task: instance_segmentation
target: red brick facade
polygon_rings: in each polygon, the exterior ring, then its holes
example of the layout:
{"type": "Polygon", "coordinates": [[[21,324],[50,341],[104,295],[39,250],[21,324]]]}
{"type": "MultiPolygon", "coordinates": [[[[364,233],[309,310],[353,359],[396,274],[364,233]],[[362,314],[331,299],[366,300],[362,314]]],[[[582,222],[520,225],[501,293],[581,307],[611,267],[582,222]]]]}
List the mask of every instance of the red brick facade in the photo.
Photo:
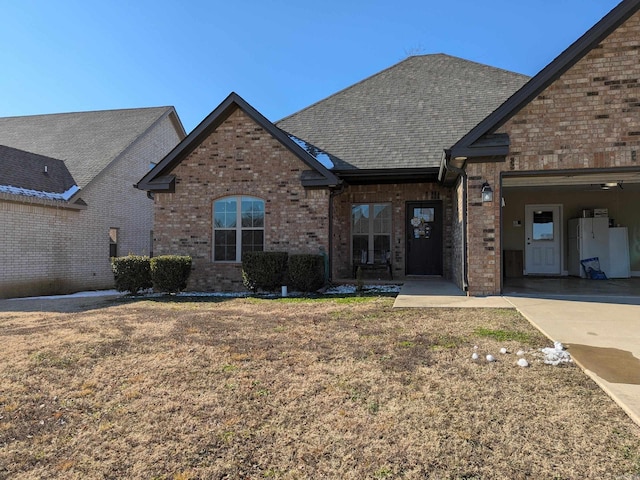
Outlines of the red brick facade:
{"type": "MultiPolygon", "coordinates": [[[[202,139],[196,134],[197,143],[191,153],[187,148],[171,172],[176,178],[175,193],[156,192],[156,254],[178,253],[193,256],[194,268],[189,288],[193,290],[237,290],[242,288],[240,263],[213,261],[213,202],[223,197],[249,195],[265,201],[264,246],[266,250],[308,253],[330,252],[332,279],[353,278],[351,215],[352,204],[388,203],[392,206],[391,257],[395,279],[407,275],[407,242],[406,209],[409,202],[441,202],[443,215],[442,274],[465,287],[465,266],[470,295],[499,294],[502,289],[503,214],[501,185],[505,174],[592,169],[640,168],[637,157],[640,141],[640,13],[635,13],[604,40],[569,68],[515,113],[507,112],[495,125],[503,125],[495,133],[508,135],[510,142],[509,153],[503,161],[483,163],[471,160],[466,164],[466,175],[449,189],[435,183],[350,185],[335,188],[338,181],[333,174],[316,165],[314,175],[304,177],[307,185],[326,185],[320,188],[303,188],[300,175],[312,165],[284,145],[290,140],[266,120],[255,121],[261,114],[237,108],[202,139]],[[494,191],[494,202],[482,203],[481,188],[487,181],[494,191]],[[324,175],[327,182],[312,183],[324,175]]],[[[638,266],[640,262],[640,220],[636,215],[629,228],[638,232],[638,266]]],[[[545,203],[544,193],[529,197],[527,192],[526,205],[545,203]]],[[[545,76],[541,74],[529,83],[535,88],[543,88],[545,76]]],[[[567,215],[577,215],[575,204],[567,215]]],[[[521,222],[512,219],[509,225],[520,226],[521,222]]],[[[632,193],[623,200],[633,202],[632,193]]],[[[166,173],[160,164],[157,173],[166,173]]],[[[370,245],[376,240],[370,232],[370,245]]]]}
{"type": "Polygon", "coordinates": [[[213,202],[223,196],[248,195],[262,199],[265,203],[264,248],[268,251],[286,251],[290,253],[319,253],[322,249],[328,252],[329,220],[329,189],[303,189],[300,179],[302,171],[310,169],[304,163],[240,109],[236,110],[192,151],[171,173],[176,176],[175,193],[155,193],[155,254],[180,254],[193,256],[193,269],[188,288],[194,291],[233,291],[242,289],[241,264],[233,262],[213,262],[213,202]]]}
{"type": "Polygon", "coordinates": [[[501,172],[551,171],[557,169],[591,169],[640,166],[637,156],[640,145],[640,13],[636,13],[599,45],[592,50],[507,122],[498,132],[508,134],[510,139],[510,152],[504,163],[468,164],[469,187],[468,212],[469,243],[468,248],[470,293],[474,295],[499,293],[501,285],[500,204],[501,172]],[[481,204],[480,187],[485,180],[493,187],[495,201],[490,204],[481,204]]]}
{"type": "Polygon", "coordinates": [[[335,196],[333,202],[334,221],[332,261],[334,278],[352,278],[351,261],[351,208],[354,203],[391,203],[393,211],[391,244],[392,248],[392,265],[394,278],[400,278],[405,275],[406,259],[405,255],[406,241],[406,202],[421,201],[442,201],[443,216],[443,277],[452,279],[452,266],[451,262],[452,254],[452,205],[451,190],[442,187],[434,183],[362,185],[349,186],[341,193],[335,196]]]}

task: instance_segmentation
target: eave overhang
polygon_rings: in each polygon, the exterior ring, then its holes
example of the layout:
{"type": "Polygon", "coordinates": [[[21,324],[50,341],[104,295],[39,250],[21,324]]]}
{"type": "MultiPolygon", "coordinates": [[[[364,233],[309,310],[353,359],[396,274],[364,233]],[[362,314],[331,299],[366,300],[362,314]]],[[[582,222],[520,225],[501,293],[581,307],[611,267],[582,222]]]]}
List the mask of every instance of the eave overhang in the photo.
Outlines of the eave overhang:
{"type": "MultiPolygon", "coordinates": [[[[151,192],[173,193],[175,190],[175,180],[176,180],[174,175],[163,175],[165,176],[160,176],[147,183],[149,188],[142,188],[140,189],[147,190],[151,192]]],[[[137,188],[140,188],[138,185],[133,185],[137,188]]]]}
{"type": "Polygon", "coordinates": [[[4,201],[23,204],[38,205],[45,207],[79,211],[88,209],[85,201],[78,197],[74,197],[68,201],[43,198],[39,197],[15,194],[4,192],[0,192],[0,201],[4,201]]]}
{"type": "Polygon", "coordinates": [[[334,172],[347,183],[352,185],[365,184],[381,184],[404,183],[433,183],[438,181],[438,168],[434,167],[432,168],[414,168],[382,169],[358,169],[342,170],[334,172]]]}

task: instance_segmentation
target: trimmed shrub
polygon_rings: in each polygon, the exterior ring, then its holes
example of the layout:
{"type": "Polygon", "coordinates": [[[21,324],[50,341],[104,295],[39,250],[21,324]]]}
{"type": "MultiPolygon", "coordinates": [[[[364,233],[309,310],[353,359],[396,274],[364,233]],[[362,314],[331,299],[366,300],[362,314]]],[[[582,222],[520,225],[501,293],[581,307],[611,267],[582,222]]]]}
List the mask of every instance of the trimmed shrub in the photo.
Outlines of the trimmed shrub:
{"type": "Polygon", "coordinates": [[[150,262],[152,283],[154,291],[161,292],[177,293],[183,290],[187,287],[188,279],[191,271],[192,259],[190,256],[165,255],[152,258],[150,262]]]}
{"type": "Polygon", "coordinates": [[[308,254],[296,254],[289,256],[288,267],[288,283],[292,290],[304,292],[314,292],[321,288],[325,283],[324,270],[324,258],[322,255],[308,254]]]}
{"type": "Polygon", "coordinates": [[[149,257],[145,256],[128,255],[124,257],[115,257],[111,259],[111,264],[114,275],[115,285],[117,290],[123,292],[129,292],[134,295],[138,294],[142,290],[149,289],[152,285],[149,257]]]}
{"type": "Polygon", "coordinates": [[[242,275],[244,286],[255,293],[259,290],[270,291],[274,291],[284,284],[286,276],[288,254],[285,252],[245,252],[242,257],[242,275]]]}

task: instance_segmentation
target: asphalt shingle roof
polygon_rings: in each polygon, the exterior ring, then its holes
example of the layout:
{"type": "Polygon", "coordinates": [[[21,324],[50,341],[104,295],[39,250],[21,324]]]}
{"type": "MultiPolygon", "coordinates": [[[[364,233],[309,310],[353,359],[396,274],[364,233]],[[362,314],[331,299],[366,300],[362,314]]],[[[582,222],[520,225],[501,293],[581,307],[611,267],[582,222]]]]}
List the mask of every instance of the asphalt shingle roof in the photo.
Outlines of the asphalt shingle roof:
{"type": "Polygon", "coordinates": [[[445,149],[451,146],[520,88],[529,80],[527,76],[442,54],[413,56],[379,73],[279,121],[276,125],[287,132],[310,143],[332,155],[336,170],[438,167],[445,149]]]}
{"type": "Polygon", "coordinates": [[[10,187],[37,192],[44,192],[54,194],[62,194],[70,190],[76,183],[63,161],[5,146],[0,145],[0,187],[10,187]]]}
{"type": "Polygon", "coordinates": [[[149,108],[99,111],[0,118],[0,144],[64,161],[79,187],[83,188],[120,154],[172,107],[155,107],[149,108]]]}

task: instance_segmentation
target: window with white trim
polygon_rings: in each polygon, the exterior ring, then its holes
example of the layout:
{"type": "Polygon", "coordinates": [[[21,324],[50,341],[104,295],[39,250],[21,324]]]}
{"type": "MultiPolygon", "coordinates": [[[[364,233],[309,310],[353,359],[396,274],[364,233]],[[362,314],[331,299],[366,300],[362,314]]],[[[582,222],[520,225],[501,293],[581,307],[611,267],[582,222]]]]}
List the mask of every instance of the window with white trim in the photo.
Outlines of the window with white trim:
{"type": "Polygon", "coordinates": [[[391,228],[392,208],[391,204],[386,203],[382,204],[352,204],[352,256],[354,263],[386,263],[391,255],[391,228]]]}
{"type": "Polygon", "coordinates": [[[247,196],[231,196],[215,200],[213,208],[213,223],[214,227],[213,258],[215,262],[241,262],[242,252],[253,251],[262,251],[264,247],[264,210],[265,202],[258,198],[247,196]]]}

